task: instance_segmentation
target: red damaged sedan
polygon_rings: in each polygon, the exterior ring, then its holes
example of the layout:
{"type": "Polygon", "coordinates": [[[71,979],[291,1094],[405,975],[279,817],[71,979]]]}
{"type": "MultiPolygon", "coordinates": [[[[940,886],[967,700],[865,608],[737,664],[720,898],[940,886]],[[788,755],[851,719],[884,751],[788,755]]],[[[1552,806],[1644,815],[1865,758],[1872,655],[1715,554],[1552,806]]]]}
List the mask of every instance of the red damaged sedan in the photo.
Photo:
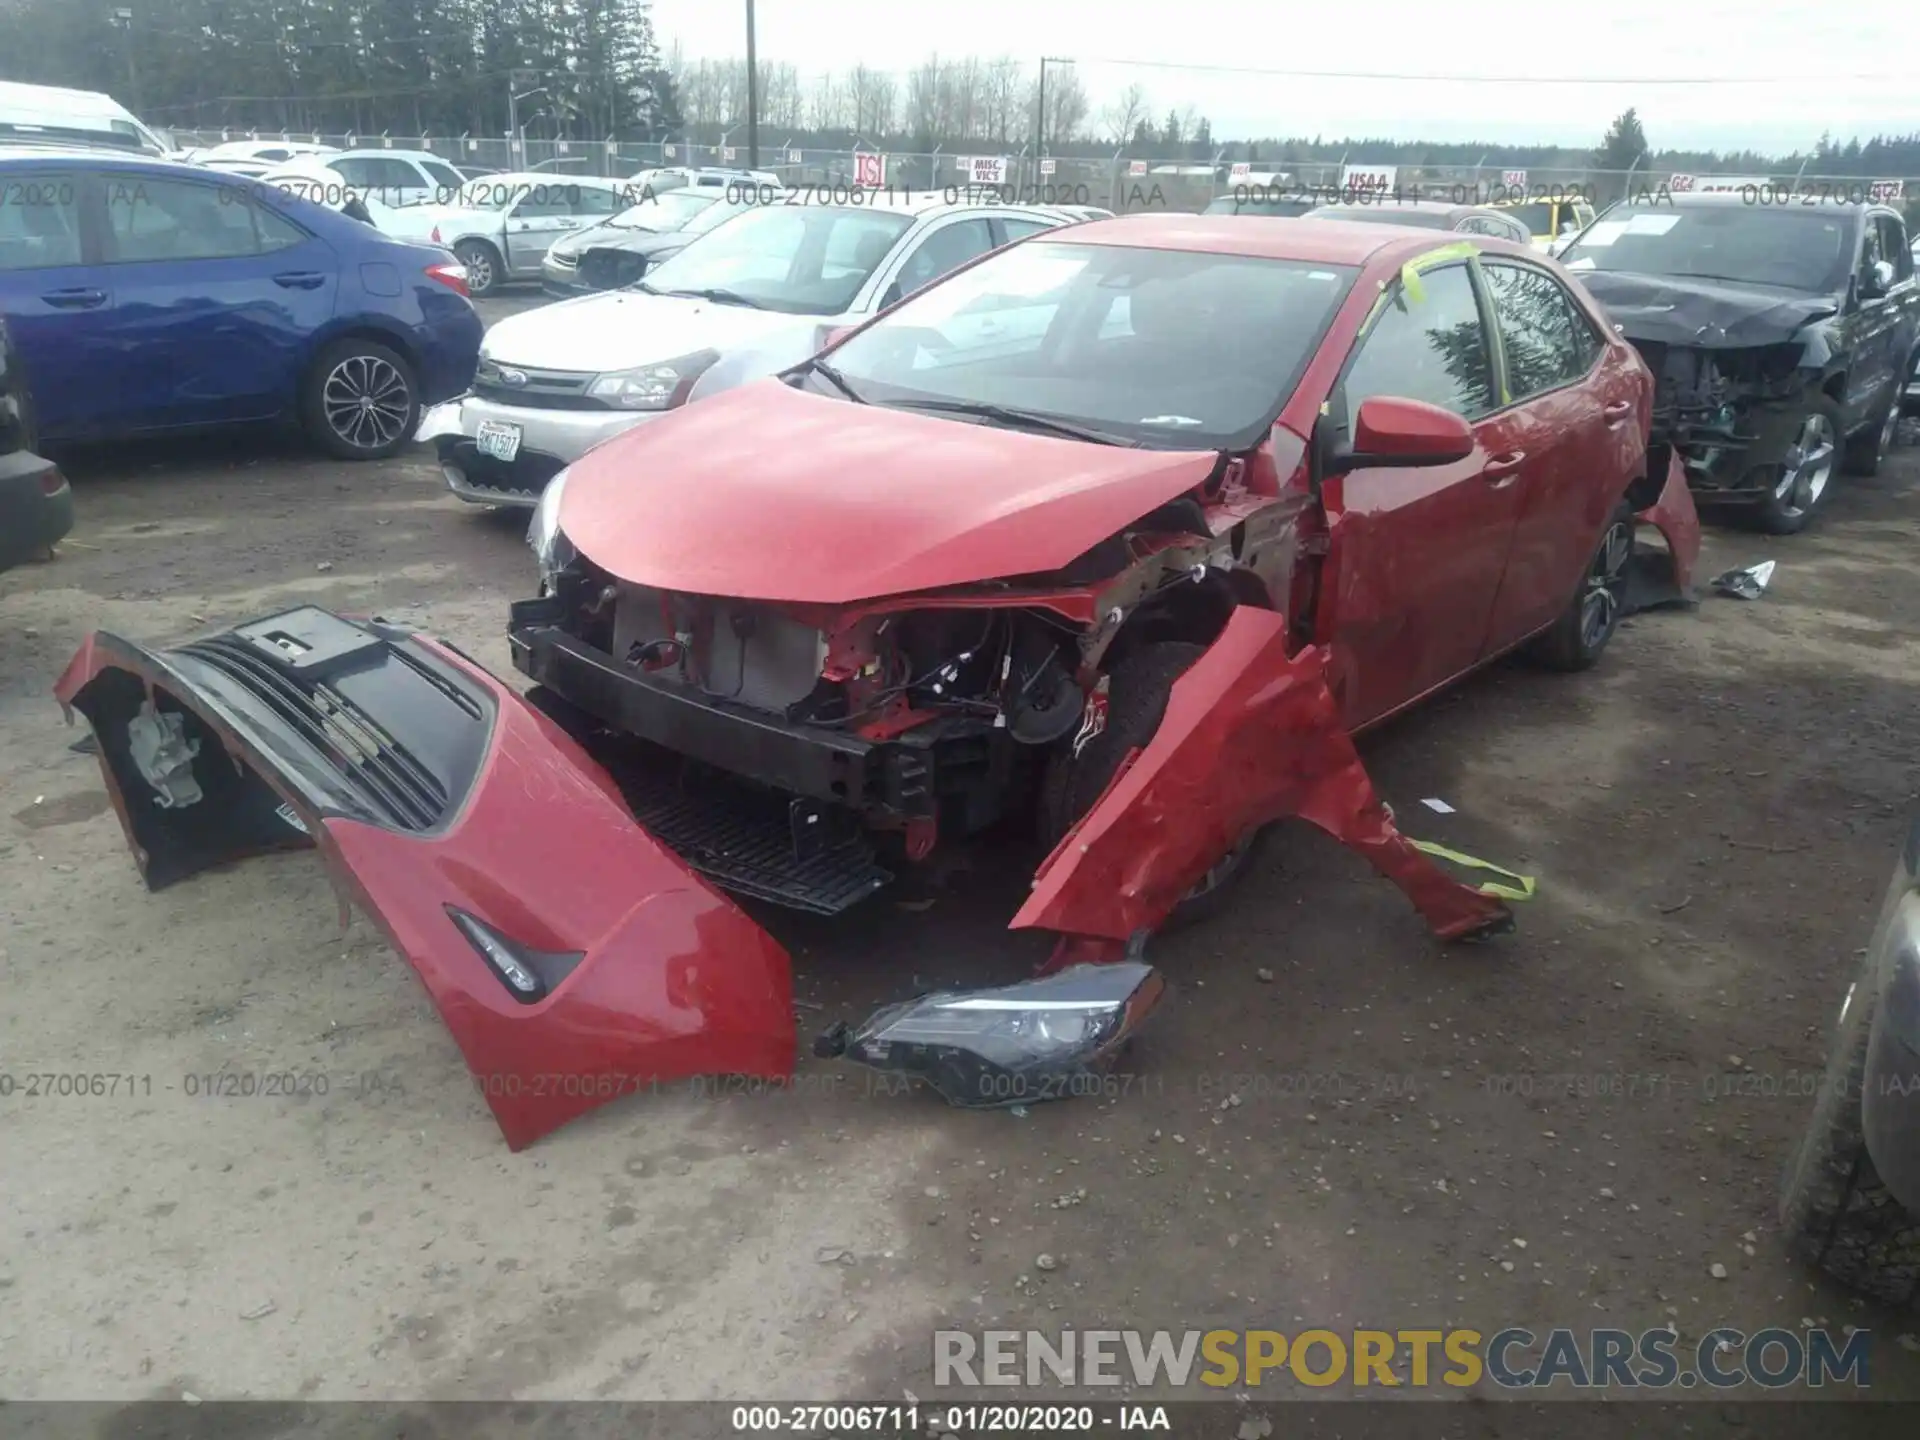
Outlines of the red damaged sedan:
{"type": "Polygon", "coordinates": [[[513,663],[537,684],[526,700],[440,641],[302,609],[159,652],[97,634],[70,665],[57,693],[90,720],[130,841],[152,887],[243,852],[314,843],[423,976],[515,1148],[634,1085],[706,1072],[784,1076],[794,1063],[786,954],[721,891],[827,914],[852,906],[934,852],[1001,825],[1035,826],[1051,847],[1012,926],[1054,932],[1055,963],[1120,960],[1172,916],[1217,905],[1269,824],[1300,816],[1355,848],[1450,939],[1505,928],[1501,901],[1449,878],[1396,830],[1349,737],[1518,646],[1567,671],[1594,663],[1631,607],[1688,594],[1698,526],[1672,457],[1647,451],[1653,380],[1587,295],[1552,262],[1518,245],[1355,224],[1163,216],[1094,222],[1006,247],[909,298],[786,375],[734,388],[602,445],[551,482],[532,526],[542,594],[511,609],[513,663]]]}

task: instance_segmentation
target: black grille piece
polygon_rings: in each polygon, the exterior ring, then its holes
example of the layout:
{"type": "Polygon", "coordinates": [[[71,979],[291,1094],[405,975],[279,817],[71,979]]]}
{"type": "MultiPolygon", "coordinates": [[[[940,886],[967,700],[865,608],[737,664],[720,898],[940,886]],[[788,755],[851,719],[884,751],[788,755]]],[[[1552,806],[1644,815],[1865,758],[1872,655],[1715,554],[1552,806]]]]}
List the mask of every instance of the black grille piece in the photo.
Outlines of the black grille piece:
{"type": "Polygon", "coordinates": [[[624,287],[640,280],[648,269],[648,256],[634,252],[610,248],[590,248],[582,254],[578,262],[577,274],[580,282],[595,290],[606,290],[624,287]]]}
{"type": "Polygon", "coordinates": [[[685,780],[648,768],[621,766],[615,773],[640,825],[700,873],[727,891],[819,915],[836,915],[876,892],[894,877],[876,864],[870,843],[859,833],[820,846],[806,859],[797,853],[787,796],[755,791],[719,776],[689,775],[685,780]]]}
{"type": "Polygon", "coordinates": [[[331,684],[299,682],[237,635],[227,634],[185,644],[178,651],[224,674],[263,702],[284,724],[325,755],[373,813],[395,828],[418,832],[438,826],[450,809],[449,795],[439,778],[331,684]]]}
{"type": "Polygon", "coordinates": [[[524,499],[537,499],[565,462],[544,452],[522,449],[511,462],[504,462],[480,452],[470,439],[463,438],[443,448],[442,461],[460,471],[465,483],[476,488],[495,490],[524,499]]]}

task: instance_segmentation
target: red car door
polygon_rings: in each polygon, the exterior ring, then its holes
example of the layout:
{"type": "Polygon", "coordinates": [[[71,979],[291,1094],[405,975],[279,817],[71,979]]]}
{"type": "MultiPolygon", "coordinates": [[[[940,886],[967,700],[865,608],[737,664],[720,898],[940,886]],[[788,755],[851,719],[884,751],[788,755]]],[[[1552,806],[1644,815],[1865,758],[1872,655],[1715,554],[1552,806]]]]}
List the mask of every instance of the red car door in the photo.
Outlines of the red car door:
{"type": "Polygon", "coordinates": [[[1500,589],[1494,603],[1483,654],[1499,653],[1548,625],[1567,607],[1592,562],[1601,532],[1619,498],[1644,465],[1646,410],[1643,376],[1624,348],[1607,344],[1594,321],[1565,285],[1545,268],[1519,259],[1483,255],[1479,261],[1502,349],[1513,446],[1525,455],[1517,492],[1519,511],[1500,589]]]}
{"type": "Polygon", "coordinates": [[[1468,261],[1463,260],[1424,272],[1417,297],[1397,283],[1357,345],[1330,401],[1332,417],[1344,429],[1362,401],[1377,395],[1416,399],[1454,410],[1474,424],[1475,454],[1457,463],[1419,468],[1361,468],[1325,481],[1321,494],[1328,528],[1321,594],[1316,601],[1316,639],[1331,651],[1329,680],[1350,729],[1379,719],[1472,668],[1484,653],[1487,627],[1518,515],[1523,456],[1514,413],[1500,408],[1495,355],[1468,261]]]}

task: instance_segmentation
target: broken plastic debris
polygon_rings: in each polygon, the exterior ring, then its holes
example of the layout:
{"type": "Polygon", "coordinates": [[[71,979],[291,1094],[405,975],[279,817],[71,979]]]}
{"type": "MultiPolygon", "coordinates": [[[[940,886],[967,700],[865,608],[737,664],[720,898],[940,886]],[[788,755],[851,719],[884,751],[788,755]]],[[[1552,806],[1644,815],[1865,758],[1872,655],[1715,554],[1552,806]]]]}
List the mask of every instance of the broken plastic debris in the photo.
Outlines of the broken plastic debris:
{"type": "Polygon", "coordinates": [[[199,740],[186,737],[184,717],[178,711],[159,712],[150,698],[127,724],[129,755],[141,775],[154,790],[154,803],[161,808],[170,809],[192,805],[202,799],[202,792],[193,774],[193,761],[200,749],[199,740]]]}
{"type": "Polygon", "coordinates": [[[1445,815],[1455,813],[1455,808],[1442,799],[1430,797],[1422,799],[1421,803],[1436,813],[1445,815]]]}
{"type": "Polygon", "coordinates": [[[1748,600],[1758,599],[1765,590],[1774,572],[1776,562],[1768,560],[1747,567],[1730,570],[1715,577],[1711,582],[1712,589],[1721,593],[1748,600]]]}

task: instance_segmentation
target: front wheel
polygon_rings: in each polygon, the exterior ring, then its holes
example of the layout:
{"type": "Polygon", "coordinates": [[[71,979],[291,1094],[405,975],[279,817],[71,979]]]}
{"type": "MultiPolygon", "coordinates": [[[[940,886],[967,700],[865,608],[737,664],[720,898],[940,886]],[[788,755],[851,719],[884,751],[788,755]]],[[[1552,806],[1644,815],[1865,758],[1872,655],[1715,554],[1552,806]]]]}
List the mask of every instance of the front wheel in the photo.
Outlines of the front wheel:
{"type": "MultiPolygon", "coordinates": [[[[1163,719],[1174,682],[1205,653],[1206,646],[1187,642],[1154,642],[1141,645],[1119,661],[1110,672],[1106,726],[1075,756],[1063,748],[1052,756],[1042,791],[1041,822],[1045,843],[1054,846],[1103,794],[1126,755],[1149,744],[1163,719]]],[[[1176,905],[1163,929],[1200,920],[1223,909],[1232,888],[1249,870],[1263,832],[1257,830],[1245,836],[1226,852],[1176,905]]]]}
{"type": "Polygon", "coordinates": [[[1839,467],[1841,444],[1839,409],[1833,400],[1823,395],[1807,402],[1793,440],[1780,464],[1762,469],[1763,492],[1755,516],[1759,529],[1775,535],[1794,534],[1804,529],[1828,498],[1839,467]]]}
{"type": "Polygon", "coordinates": [[[1542,663],[1553,669],[1570,672],[1587,669],[1597,662],[1616,631],[1623,615],[1628,576],[1635,545],[1635,520],[1631,506],[1623,501],[1615,510],[1601,536],[1577,592],[1554,625],[1535,642],[1532,652],[1542,663]]]}
{"type": "Polygon", "coordinates": [[[397,453],[413,436],[419,417],[418,385],[411,364],[393,349],[374,341],[350,337],[327,346],[311,366],[301,401],[302,420],[311,439],[331,456],[351,460],[379,460],[397,453]]]}

